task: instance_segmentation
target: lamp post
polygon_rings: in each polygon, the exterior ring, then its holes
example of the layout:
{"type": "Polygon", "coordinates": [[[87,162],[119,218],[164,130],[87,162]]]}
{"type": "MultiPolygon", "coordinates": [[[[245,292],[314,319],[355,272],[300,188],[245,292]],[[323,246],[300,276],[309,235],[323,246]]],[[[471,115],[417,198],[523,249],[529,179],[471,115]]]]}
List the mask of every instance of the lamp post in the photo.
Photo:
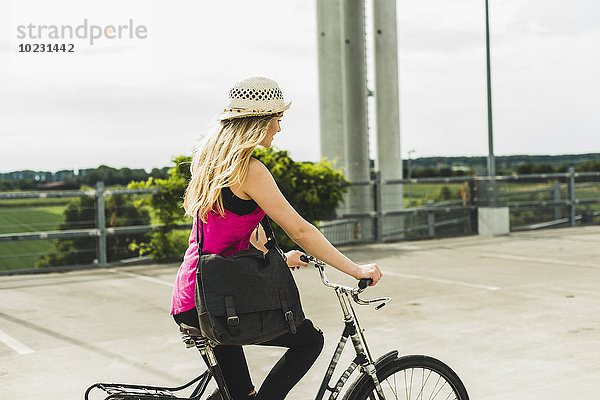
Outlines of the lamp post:
{"type": "Polygon", "coordinates": [[[409,194],[409,198],[408,207],[411,208],[412,206],[412,186],[411,188],[412,183],[410,181],[412,178],[411,153],[412,154],[416,152],[416,150],[410,150],[408,153],[408,177],[409,181],[408,184],[409,194]]]}
{"type": "Polygon", "coordinates": [[[491,82],[490,47],[489,21],[488,0],[485,0],[486,26],[486,47],[487,81],[487,98],[488,120],[488,152],[487,169],[489,177],[495,176],[495,161],[493,147],[493,135],[492,112],[491,82]]]}
{"type": "Polygon", "coordinates": [[[486,49],[487,83],[487,97],[488,119],[488,150],[487,169],[490,187],[490,202],[492,207],[496,207],[496,186],[495,177],[496,173],[494,152],[493,147],[493,134],[492,111],[491,80],[490,42],[488,0],[485,0],[486,28],[486,49]]]}

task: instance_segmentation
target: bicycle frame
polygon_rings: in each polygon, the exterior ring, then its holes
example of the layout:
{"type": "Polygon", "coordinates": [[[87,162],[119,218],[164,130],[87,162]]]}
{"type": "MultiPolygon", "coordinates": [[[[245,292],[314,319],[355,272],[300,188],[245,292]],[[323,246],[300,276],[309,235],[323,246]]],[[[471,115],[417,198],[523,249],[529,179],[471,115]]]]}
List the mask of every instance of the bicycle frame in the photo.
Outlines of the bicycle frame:
{"type": "Polygon", "coordinates": [[[357,303],[363,305],[367,305],[376,302],[383,301],[376,309],[380,308],[392,299],[388,297],[366,300],[362,300],[357,296],[365,289],[354,288],[342,285],[330,283],[324,271],[324,263],[311,257],[310,259],[315,265],[319,271],[323,284],[334,289],[343,313],[343,318],[345,326],[321,384],[321,385],[314,400],[319,400],[323,399],[327,391],[331,392],[329,399],[334,400],[338,397],[342,389],[353,372],[358,368],[364,373],[368,375],[373,381],[380,400],[386,400],[376,373],[375,363],[371,353],[352,304],[351,299],[357,303]],[[334,386],[330,388],[329,384],[340,358],[349,337],[350,337],[355,351],[356,356],[340,377],[334,386]]]}

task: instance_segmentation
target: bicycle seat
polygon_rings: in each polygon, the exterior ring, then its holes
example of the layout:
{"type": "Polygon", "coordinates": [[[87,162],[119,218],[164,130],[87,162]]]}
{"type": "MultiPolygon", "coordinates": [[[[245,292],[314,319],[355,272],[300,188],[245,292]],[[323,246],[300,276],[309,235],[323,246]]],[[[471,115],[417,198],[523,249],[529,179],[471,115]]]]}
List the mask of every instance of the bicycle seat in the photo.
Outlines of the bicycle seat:
{"type": "Polygon", "coordinates": [[[202,334],[199,328],[188,325],[184,323],[180,323],[180,332],[191,337],[202,337],[202,334]]]}

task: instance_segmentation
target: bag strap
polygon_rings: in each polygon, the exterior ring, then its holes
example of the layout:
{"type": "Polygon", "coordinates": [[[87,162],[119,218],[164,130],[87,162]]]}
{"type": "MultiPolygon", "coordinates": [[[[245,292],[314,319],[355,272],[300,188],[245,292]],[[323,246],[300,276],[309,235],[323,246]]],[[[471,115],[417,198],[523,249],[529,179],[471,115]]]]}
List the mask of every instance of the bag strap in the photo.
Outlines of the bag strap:
{"type": "Polygon", "coordinates": [[[294,317],[293,311],[291,311],[288,305],[286,291],[282,289],[278,290],[281,307],[282,305],[282,310],[284,314],[284,317],[287,323],[289,332],[293,334],[297,334],[297,329],[294,317]]]}
{"type": "Polygon", "coordinates": [[[267,241],[268,242],[264,245],[268,249],[272,247],[276,247],[279,251],[279,252],[283,254],[281,250],[279,248],[276,238],[271,225],[270,220],[266,213],[263,219],[261,220],[260,224],[262,225],[266,235],[267,241]]]}
{"type": "Polygon", "coordinates": [[[227,325],[230,335],[235,336],[239,335],[239,317],[235,314],[237,314],[235,309],[233,300],[233,296],[227,296],[224,298],[227,316],[227,325]]]}
{"type": "Polygon", "coordinates": [[[271,226],[270,221],[270,220],[265,212],[265,215],[261,221],[260,222],[261,226],[262,225],[266,235],[267,239],[271,238],[275,239],[274,233],[271,226]]]}
{"type": "Polygon", "coordinates": [[[196,219],[197,217],[196,226],[196,242],[198,245],[198,252],[200,257],[203,253],[203,245],[204,241],[203,230],[203,222],[200,218],[199,215],[199,211],[198,209],[196,219]],[[202,234],[199,233],[202,228],[202,234]]]}

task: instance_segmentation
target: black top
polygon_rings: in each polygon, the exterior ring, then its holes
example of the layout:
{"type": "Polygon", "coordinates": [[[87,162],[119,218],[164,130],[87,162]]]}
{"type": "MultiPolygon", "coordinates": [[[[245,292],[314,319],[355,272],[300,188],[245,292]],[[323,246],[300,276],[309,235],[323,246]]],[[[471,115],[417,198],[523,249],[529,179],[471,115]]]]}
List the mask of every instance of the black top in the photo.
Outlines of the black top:
{"type": "Polygon", "coordinates": [[[253,199],[245,200],[238,197],[231,191],[230,187],[223,187],[221,193],[224,209],[238,215],[246,215],[250,214],[255,211],[258,206],[256,202],[253,199]]]}

